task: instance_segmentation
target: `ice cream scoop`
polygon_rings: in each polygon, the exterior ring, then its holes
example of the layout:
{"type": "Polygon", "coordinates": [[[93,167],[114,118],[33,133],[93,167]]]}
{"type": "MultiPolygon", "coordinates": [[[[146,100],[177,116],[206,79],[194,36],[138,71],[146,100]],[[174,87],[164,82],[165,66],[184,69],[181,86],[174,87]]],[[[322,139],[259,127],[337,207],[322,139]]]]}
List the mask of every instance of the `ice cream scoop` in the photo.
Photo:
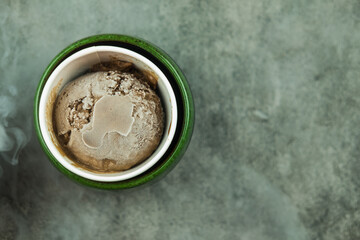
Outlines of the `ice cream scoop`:
{"type": "Polygon", "coordinates": [[[54,110],[54,124],[56,134],[64,150],[70,153],[80,163],[92,169],[100,171],[122,171],[142,162],[155,151],[162,137],[164,125],[164,114],[160,99],[154,90],[140,77],[129,72],[111,71],[102,71],[83,75],[66,85],[57,98],[54,110]]]}

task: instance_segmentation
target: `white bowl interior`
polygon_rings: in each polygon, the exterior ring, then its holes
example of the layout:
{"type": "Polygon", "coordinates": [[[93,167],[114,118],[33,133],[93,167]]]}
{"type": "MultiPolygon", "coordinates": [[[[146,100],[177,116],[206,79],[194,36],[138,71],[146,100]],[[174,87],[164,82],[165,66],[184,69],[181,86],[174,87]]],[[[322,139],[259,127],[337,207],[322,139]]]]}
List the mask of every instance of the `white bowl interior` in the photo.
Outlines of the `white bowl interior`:
{"type": "Polygon", "coordinates": [[[49,77],[45,85],[40,99],[39,112],[39,119],[41,132],[49,150],[60,163],[68,170],[76,174],[91,180],[106,182],[112,182],[124,180],[137,176],[152,167],[165,153],[174,137],[175,131],[177,124],[177,105],[175,95],[168,80],[161,70],[147,58],[133,51],[124,48],[111,46],[93,46],[79,51],[65,59],[52,73],[49,77]],[[115,173],[98,173],[87,170],[78,166],[61,151],[60,145],[53,131],[52,120],[52,107],[57,95],[66,84],[86,72],[92,66],[100,62],[107,62],[116,59],[134,63],[137,68],[143,71],[150,72],[157,78],[158,83],[157,88],[161,97],[165,115],[165,125],[163,137],[157,149],[150,157],[140,164],[128,170],[115,173]]]}

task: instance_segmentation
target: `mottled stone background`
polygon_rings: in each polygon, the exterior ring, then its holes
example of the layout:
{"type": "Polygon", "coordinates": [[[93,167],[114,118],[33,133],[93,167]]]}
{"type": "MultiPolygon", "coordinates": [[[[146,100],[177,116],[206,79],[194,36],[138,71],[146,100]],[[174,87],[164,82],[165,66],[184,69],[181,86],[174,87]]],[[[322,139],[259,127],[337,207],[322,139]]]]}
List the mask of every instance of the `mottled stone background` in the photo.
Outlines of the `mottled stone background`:
{"type": "Polygon", "coordinates": [[[359,0],[313,1],[262,0],[194,1],[131,1],[50,1],[0,0],[0,239],[178,239],[305,240],[351,240],[360,239],[360,94],[360,4],[359,0]],[[196,109],[196,123],[192,141],[185,156],[176,168],[159,183],[130,192],[104,192],[82,187],[67,179],[51,165],[42,151],[34,133],[32,118],[33,98],[40,76],[51,59],[61,50],[75,40],[98,33],[120,33],[138,36],[154,43],[169,53],[185,72],[193,92],[196,109]],[[17,158],[16,148],[20,150],[17,158]]]}

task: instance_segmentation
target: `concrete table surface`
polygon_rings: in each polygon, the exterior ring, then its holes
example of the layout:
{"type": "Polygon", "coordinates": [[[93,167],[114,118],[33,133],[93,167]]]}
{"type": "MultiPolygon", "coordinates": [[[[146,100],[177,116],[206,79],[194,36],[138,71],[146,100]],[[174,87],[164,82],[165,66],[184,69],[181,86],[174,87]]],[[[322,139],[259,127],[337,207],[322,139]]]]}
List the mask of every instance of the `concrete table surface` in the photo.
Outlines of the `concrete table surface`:
{"type": "Polygon", "coordinates": [[[285,240],[360,239],[360,93],[360,3],[356,0],[322,1],[249,0],[231,1],[87,1],[42,1],[0,0],[0,239],[198,239],[285,240]],[[137,36],[149,40],[163,49],[178,63],[186,75],[193,92],[196,110],[196,123],[192,141],[184,157],[177,167],[160,182],[138,190],[122,192],[105,192],[83,187],[67,179],[52,166],[42,151],[34,133],[32,118],[34,92],[42,72],[53,57],[67,45],[81,38],[99,33],[119,33],[137,36]]]}

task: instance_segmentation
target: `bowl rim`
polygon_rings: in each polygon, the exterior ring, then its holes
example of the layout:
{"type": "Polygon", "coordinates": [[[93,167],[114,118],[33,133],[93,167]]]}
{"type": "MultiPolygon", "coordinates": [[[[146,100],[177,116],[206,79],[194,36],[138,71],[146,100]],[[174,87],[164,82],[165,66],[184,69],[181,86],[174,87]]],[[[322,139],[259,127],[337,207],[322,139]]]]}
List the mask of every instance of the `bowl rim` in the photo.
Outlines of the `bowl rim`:
{"type": "Polygon", "coordinates": [[[177,124],[177,106],[175,95],[169,81],[159,68],[149,60],[142,55],[131,50],[122,47],[106,46],[102,46],[92,46],[76,52],[67,57],[58,65],[50,75],[45,84],[40,98],[39,109],[39,121],[42,134],[48,148],[57,160],[59,162],[67,169],[76,174],[91,180],[105,182],[111,182],[122,181],[137,176],[151,168],[156,162],[160,160],[162,156],[167,150],[174,137],[177,124]],[[87,55],[93,54],[96,52],[109,53],[119,53],[128,56],[130,56],[138,61],[140,61],[160,77],[165,87],[165,91],[169,94],[171,111],[169,119],[171,119],[170,127],[165,127],[168,133],[169,134],[164,134],[165,138],[162,138],[157,150],[141,163],[127,170],[120,172],[106,174],[97,172],[93,172],[83,167],[80,167],[68,161],[64,154],[60,153],[56,144],[48,131],[46,105],[53,89],[50,86],[59,81],[58,75],[64,68],[78,59],[87,55]]]}
{"type": "Polygon", "coordinates": [[[91,187],[110,190],[132,188],[152,181],[164,175],[172,169],[178,162],[185,151],[191,139],[194,123],[194,104],[190,88],[183,73],[174,61],[162,50],[158,47],[146,41],[139,38],[126,35],[114,34],[102,34],[84,38],[73,43],[68,46],[57,55],[55,57],[46,68],[41,78],[36,91],[34,105],[34,118],[35,130],[41,146],[52,164],[61,172],[71,179],[77,182],[91,187]],[[135,48],[140,55],[145,54],[151,57],[155,64],[163,71],[167,72],[169,80],[178,88],[179,96],[180,100],[177,107],[181,107],[181,112],[179,109],[178,114],[183,116],[178,123],[179,127],[176,140],[174,137],[174,143],[168,149],[168,153],[157,165],[140,175],[130,179],[116,182],[101,182],[88,179],[75,174],[64,167],[60,163],[52,154],[48,148],[41,133],[39,121],[39,105],[42,91],[46,82],[51,74],[58,65],[69,56],[74,53],[90,46],[105,45],[118,46],[119,43],[124,47],[134,51],[135,48]]]}

